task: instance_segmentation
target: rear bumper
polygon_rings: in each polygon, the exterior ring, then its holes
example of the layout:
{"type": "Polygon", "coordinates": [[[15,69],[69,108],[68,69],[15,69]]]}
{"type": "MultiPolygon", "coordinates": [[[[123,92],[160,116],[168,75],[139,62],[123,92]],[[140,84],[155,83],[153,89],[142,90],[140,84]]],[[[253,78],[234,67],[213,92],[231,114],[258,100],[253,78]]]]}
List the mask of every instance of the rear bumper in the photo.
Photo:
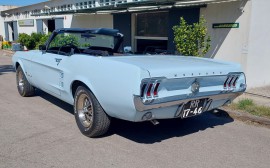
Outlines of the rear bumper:
{"type": "Polygon", "coordinates": [[[155,101],[151,103],[147,104],[144,104],[140,96],[138,96],[134,95],[134,101],[135,109],[140,112],[143,112],[149,110],[155,109],[168,107],[172,106],[179,105],[187,103],[192,100],[197,99],[210,99],[214,101],[217,100],[228,100],[224,102],[228,102],[228,103],[233,100],[237,97],[243,93],[244,92],[236,92],[232,93],[225,93],[214,95],[205,96],[188,98],[189,99],[185,99],[170,101],[164,101],[163,99],[163,103],[155,103],[155,101]]]}

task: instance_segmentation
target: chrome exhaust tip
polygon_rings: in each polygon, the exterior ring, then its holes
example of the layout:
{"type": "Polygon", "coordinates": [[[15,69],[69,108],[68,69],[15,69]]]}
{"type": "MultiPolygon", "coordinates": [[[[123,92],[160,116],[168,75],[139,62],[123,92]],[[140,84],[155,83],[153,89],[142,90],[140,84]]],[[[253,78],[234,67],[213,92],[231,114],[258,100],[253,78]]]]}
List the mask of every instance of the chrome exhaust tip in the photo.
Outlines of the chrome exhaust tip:
{"type": "Polygon", "coordinates": [[[153,125],[158,125],[160,123],[155,119],[151,120],[150,120],[153,125]]]}

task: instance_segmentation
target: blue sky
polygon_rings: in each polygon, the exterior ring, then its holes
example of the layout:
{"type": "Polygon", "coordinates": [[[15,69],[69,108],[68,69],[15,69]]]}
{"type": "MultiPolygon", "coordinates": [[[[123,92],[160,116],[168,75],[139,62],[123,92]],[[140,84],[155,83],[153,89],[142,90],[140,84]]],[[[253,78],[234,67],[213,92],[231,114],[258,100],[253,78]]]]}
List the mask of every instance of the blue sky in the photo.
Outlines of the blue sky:
{"type": "Polygon", "coordinates": [[[45,0],[0,0],[0,5],[9,5],[24,6],[29,5],[37,3],[47,1],[45,0]]]}

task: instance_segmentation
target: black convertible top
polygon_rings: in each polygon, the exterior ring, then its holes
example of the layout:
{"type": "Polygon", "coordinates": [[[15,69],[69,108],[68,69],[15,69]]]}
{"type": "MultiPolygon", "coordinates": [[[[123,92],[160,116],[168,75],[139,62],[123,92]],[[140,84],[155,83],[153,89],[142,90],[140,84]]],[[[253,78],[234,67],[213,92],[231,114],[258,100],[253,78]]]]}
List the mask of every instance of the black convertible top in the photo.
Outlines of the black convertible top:
{"type": "Polygon", "coordinates": [[[78,33],[82,33],[99,34],[104,35],[117,36],[121,36],[121,35],[117,29],[103,28],[88,29],[84,28],[62,28],[60,29],[56,29],[55,32],[58,33],[64,32],[68,32],[73,33],[71,32],[78,33]]]}

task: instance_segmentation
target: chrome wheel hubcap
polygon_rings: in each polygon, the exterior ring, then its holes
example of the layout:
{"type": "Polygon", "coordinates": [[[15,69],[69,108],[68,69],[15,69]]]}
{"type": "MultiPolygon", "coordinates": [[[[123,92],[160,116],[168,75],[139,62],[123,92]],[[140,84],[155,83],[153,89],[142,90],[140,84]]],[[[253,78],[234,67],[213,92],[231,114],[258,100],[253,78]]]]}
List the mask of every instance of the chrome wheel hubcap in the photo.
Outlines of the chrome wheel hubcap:
{"type": "Polygon", "coordinates": [[[91,126],[92,125],[93,115],[93,106],[91,101],[87,95],[83,93],[78,99],[77,106],[77,110],[79,119],[82,125],[87,128],[91,126]]]}
{"type": "Polygon", "coordinates": [[[18,75],[18,86],[21,92],[24,90],[24,84],[23,75],[21,71],[20,71],[18,75]]]}

